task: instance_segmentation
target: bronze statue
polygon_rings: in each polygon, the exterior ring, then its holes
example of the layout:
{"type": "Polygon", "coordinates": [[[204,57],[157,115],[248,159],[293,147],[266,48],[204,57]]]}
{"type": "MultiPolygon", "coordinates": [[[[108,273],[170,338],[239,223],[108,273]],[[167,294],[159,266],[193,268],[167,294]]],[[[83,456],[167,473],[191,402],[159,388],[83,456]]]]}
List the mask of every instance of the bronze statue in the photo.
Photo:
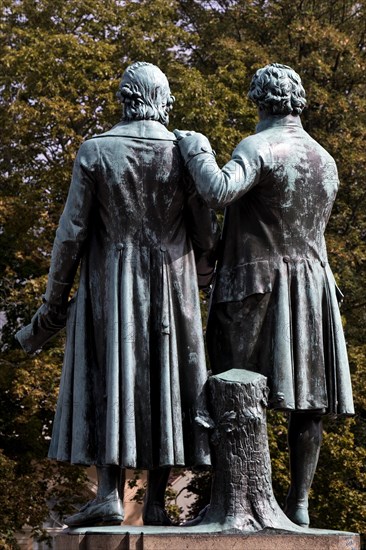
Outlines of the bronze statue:
{"type": "Polygon", "coordinates": [[[171,523],[164,510],[164,493],[171,466],[208,466],[210,461],[207,433],[195,421],[198,408],[202,406],[202,389],[207,378],[196,270],[196,262],[204,278],[213,271],[209,257],[214,244],[210,211],[199,197],[189,179],[174,135],[166,129],[173,100],[167,79],[157,66],[139,61],[127,68],[120,84],[119,94],[124,106],[123,120],[109,131],[84,142],[77,155],[68,197],[56,234],[44,303],[33,318],[31,324],[16,334],[25,351],[33,352],[66,324],[67,338],[62,377],[49,454],[50,458],[75,464],[96,465],[98,477],[98,497],[65,521],[68,526],[119,524],[123,519],[123,473],[125,468],[150,470],[143,518],[146,525],[166,525],[171,523]],[[80,279],[77,292],[69,302],[69,295],[80,264],[80,279]]]}
{"type": "Polygon", "coordinates": [[[199,193],[211,207],[226,207],[216,278],[207,330],[208,350],[213,374],[240,368],[255,371],[266,376],[270,390],[270,407],[290,413],[289,436],[291,484],[287,498],[285,512],[292,521],[303,526],[309,525],[308,495],[317,465],[322,436],[322,415],[327,414],[350,414],[354,413],[348,359],[338,304],[341,296],[328,263],[324,234],[339,184],[336,165],[333,158],[302,128],[300,116],[306,103],[305,94],[300,78],[289,66],[271,64],[257,71],[250,86],[249,97],[258,106],[259,120],[255,134],[241,141],[232,154],[232,159],[220,170],[209,142],[202,134],[176,131],[181,151],[199,193]]]}

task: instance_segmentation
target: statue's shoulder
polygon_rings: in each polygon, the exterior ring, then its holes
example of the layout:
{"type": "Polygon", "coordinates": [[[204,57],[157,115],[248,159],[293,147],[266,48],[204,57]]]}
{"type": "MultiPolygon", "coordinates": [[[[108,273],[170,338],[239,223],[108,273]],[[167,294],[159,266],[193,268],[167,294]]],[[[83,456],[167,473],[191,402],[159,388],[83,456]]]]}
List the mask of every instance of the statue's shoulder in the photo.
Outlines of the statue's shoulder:
{"type": "Polygon", "coordinates": [[[237,146],[234,152],[236,154],[243,155],[246,157],[258,157],[259,151],[263,151],[264,149],[268,149],[268,143],[264,136],[259,134],[253,134],[244,138],[237,146]]]}
{"type": "Polygon", "coordinates": [[[99,139],[103,140],[107,138],[111,139],[132,138],[147,140],[156,140],[172,142],[176,141],[175,135],[159,122],[150,120],[142,120],[140,121],[122,121],[104,133],[93,136],[91,139],[99,139]]]}
{"type": "Polygon", "coordinates": [[[312,149],[317,151],[317,152],[324,160],[330,164],[332,164],[330,163],[336,164],[336,162],[333,156],[325,149],[321,143],[320,143],[314,138],[309,134],[306,132],[307,141],[312,149]]]}

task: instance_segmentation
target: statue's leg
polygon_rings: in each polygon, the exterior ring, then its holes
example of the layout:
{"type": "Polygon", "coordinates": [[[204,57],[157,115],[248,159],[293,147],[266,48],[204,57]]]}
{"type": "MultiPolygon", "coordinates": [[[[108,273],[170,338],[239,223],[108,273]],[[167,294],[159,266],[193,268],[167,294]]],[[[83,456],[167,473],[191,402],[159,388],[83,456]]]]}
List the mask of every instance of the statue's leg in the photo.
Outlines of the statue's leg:
{"type": "Polygon", "coordinates": [[[123,503],[124,492],[125,474],[125,469],[121,469],[119,466],[109,465],[107,466],[97,466],[97,476],[98,480],[97,497],[101,499],[108,497],[112,493],[116,494],[123,503]]]}
{"type": "Polygon", "coordinates": [[[157,468],[148,472],[148,483],[144,506],[143,519],[145,525],[171,525],[172,523],[165,511],[165,492],[170,472],[170,468],[157,468]]]}
{"type": "Polygon", "coordinates": [[[253,294],[240,301],[218,303],[211,306],[207,325],[206,340],[211,369],[214,375],[232,369],[244,369],[259,372],[268,377],[268,373],[263,371],[259,358],[260,354],[266,355],[265,349],[269,347],[269,331],[264,330],[266,317],[271,295],[267,294],[253,294]]]}
{"type": "Polygon", "coordinates": [[[125,470],[113,465],[108,465],[104,466],[97,466],[98,487],[96,499],[89,502],[84,506],[75,514],[64,519],[64,522],[70,527],[101,525],[120,525],[124,518],[123,501],[125,470]]]}
{"type": "Polygon", "coordinates": [[[291,483],[286,502],[285,511],[290,520],[299,525],[304,526],[309,526],[308,501],[308,496],[317,466],[322,439],[322,416],[316,412],[311,412],[297,413],[295,412],[290,414],[288,437],[289,450],[290,454],[290,467],[291,483]]]}

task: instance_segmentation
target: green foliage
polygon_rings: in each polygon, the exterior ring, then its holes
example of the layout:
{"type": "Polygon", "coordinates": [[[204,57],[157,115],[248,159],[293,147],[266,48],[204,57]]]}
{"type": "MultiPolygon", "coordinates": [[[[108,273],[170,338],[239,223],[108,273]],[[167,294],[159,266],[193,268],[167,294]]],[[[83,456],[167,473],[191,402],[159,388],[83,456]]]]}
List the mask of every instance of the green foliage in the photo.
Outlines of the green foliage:
{"type": "Polygon", "coordinates": [[[329,528],[329,525],[335,525],[339,529],[363,533],[365,529],[365,516],[366,508],[364,495],[366,488],[366,473],[365,469],[366,455],[366,450],[364,446],[358,445],[354,435],[356,419],[343,419],[335,423],[329,420],[326,426],[320,459],[319,467],[314,483],[310,505],[313,523],[322,528],[329,528]]]}
{"type": "MultiPolygon", "coordinates": [[[[357,444],[356,436],[358,420],[353,418],[333,420],[326,417],[324,424],[324,434],[322,448],[318,467],[310,495],[309,507],[311,524],[317,528],[346,530],[356,532],[364,532],[365,505],[364,498],[366,487],[366,472],[365,468],[366,450],[362,444],[357,444]]],[[[276,497],[281,506],[285,505],[285,500],[289,485],[287,439],[287,420],[286,415],[270,411],[268,415],[269,429],[269,442],[272,460],[273,484],[276,497]]]]}
{"type": "MultiPolygon", "coordinates": [[[[180,522],[183,509],[177,505],[178,492],[172,488],[172,476],[181,476],[182,470],[177,468],[173,468],[165,492],[165,508],[170,518],[173,522],[178,524],[180,522]]],[[[147,482],[144,482],[142,485],[138,483],[141,478],[141,470],[134,470],[134,475],[127,482],[130,489],[136,488],[136,490],[132,500],[140,504],[143,504],[147,488],[147,482]]]]}
{"type": "MultiPolygon", "coordinates": [[[[0,461],[3,473],[0,483],[0,545],[10,542],[13,532],[27,522],[37,531],[47,513],[46,502],[50,488],[61,487],[68,502],[74,486],[77,499],[83,483],[80,471],[45,462],[61,369],[63,341],[61,336],[40,354],[29,358],[16,348],[13,338],[16,329],[28,321],[40,302],[45,283],[54,232],[67,192],[73,159],[80,142],[118,122],[120,109],[115,97],[118,81],[126,64],[139,59],[156,63],[167,73],[176,99],[170,126],[201,131],[211,139],[220,163],[227,161],[236,143],[255,129],[256,111],[245,99],[252,73],[267,62],[278,61],[293,66],[302,76],[310,105],[303,116],[304,127],[336,157],[342,183],[329,226],[327,237],[330,263],[346,298],[342,309],[353,378],[357,413],[355,419],[328,423],[312,497],[312,525],[366,531],[363,499],[365,492],[364,468],[366,403],[365,398],[366,314],[364,292],[366,245],[366,188],[364,178],[366,117],[365,24],[365,2],[342,0],[217,0],[213,3],[200,0],[147,0],[123,2],[112,0],[3,0],[0,10],[0,53],[3,65],[0,74],[0,122],[2,130],[0,149],[0,297],[2,358],[0,372],[0,461]]],[[[270,444],[273,461],[274,485],[281,504],[287,489],[286,418],[271,414],[270,444]]],[[[194,491],[204,484],[199,475],[194,491]]]]}
{"type": "Polygon", "coordinates": [[[289,484],[288,458],[287,435],[287,415],[277,411],[269,410],[267,413],[268,439],[271,459],[273,486],[274,493],[279,504],[282,508],[284,506],[289,484]]]}
{"type": "Polygon", "coordinates": [[[212,476],[211,472],[202,470],[203,471],[196,472],[190,481],[187,486],[187,490],[196,497],[193,503],[190,505],[189,510],[188,519],[192,519],[196,518],[201,511],[209,504],[211,491],[211,484],[212,476]]]}

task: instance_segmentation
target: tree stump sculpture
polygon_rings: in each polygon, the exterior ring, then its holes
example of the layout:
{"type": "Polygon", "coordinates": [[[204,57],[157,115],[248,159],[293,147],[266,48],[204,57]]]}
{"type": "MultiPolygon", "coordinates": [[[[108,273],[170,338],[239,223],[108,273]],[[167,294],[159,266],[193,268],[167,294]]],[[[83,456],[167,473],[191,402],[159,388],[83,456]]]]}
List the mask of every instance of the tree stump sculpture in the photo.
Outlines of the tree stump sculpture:
{"type": "Polygon", "coordinates": [[[296,532],[300,528],[291,522],[283,512],[276,501],[272,490],[271,467],[267,433],[266,410],[268,391],[265,377],[259,374],[243,370],[234,369],[211,377],[208,382],[209,403],[211,408],[211,417],[200,421],[213,429],[212,440],[212,449],[214,461],[214,474],[210,505],[201,525],[219,524],[221,530],[257,531],[266,528],[284,529],[296,532]]]}

